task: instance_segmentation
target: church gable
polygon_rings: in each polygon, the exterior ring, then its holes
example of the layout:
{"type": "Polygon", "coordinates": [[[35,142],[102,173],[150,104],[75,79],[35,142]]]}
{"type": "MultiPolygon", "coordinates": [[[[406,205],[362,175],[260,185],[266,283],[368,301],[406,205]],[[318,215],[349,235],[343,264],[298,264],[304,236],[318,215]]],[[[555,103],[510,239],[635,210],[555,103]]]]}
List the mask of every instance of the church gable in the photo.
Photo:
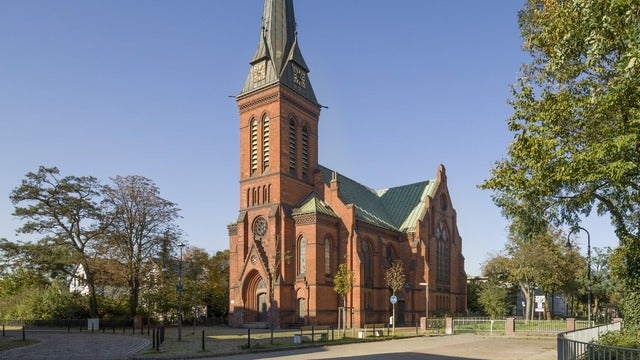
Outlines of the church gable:
{"type": "MultiPolygon", "coordinates": [[[[436,179],[380,190],[373,190],[341,174],[337,174],[337,179],[340,184],[339,191],[339,198],[345,204],[355,204],[357,219],[366,223],[389,230],[404,232],[414,231],[417,221],[423,218],[426,212],[425,205],[426,197],[434,197],[438,187],[436,179]]],[[[320,166],[323,182],[329,186],[334,172],[326,167],[320,166]]]]}

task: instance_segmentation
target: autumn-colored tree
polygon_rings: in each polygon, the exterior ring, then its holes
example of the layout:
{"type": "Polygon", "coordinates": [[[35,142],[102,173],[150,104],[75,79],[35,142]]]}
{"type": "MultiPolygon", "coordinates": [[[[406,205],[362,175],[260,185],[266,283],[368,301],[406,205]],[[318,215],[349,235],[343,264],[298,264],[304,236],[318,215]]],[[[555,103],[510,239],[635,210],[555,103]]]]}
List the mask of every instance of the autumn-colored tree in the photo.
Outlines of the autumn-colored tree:
{"type": "Polygon", "coordinates": [[[341,297],[343,302],[342,311],[342,322],[343,336],[346,330],[346,318],[347,296],[351,291],[354,285],[355,276],[353,271],[349,270],[345,257],[345,262],[341,263],[339,266],[335,276],[334,277],[334,291],[341,297]]]}
{"type": "MultiPolygon", "coordinates": [[[[403,288],[406,282],[406,278],[403,263],[399,260],[394,260],[391,266],[386,270],[384,275],[385,281],[387,285],[391,290],[394,297],[397,291],[403,288]]],[[[395,315],[396,303],[392,303],[393,313],[393,320],[392,324],[393,328],[393,331],[395,331],[395,315]]]]}

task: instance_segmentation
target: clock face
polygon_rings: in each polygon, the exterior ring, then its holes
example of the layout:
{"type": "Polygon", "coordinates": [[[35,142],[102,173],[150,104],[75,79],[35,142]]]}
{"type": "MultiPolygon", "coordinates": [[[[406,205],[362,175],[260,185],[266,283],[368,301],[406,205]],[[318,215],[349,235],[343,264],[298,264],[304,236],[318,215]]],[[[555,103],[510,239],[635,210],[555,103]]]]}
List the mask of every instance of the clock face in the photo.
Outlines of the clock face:
{"type": "Polygon", "coordinates": [[[263,81],[266,77],[266,73],[265,62],[261,62],[256,64],[253,66],[253,78],[254,82],[263,81]]]}
{"type": "Polygon", "coordinates": [[[267,222],[263,217],[259,217],[255,220],[254,225],[254,233],[258,236],[262,236],[266,234],[267,228],[267,222]]]}
{"type": "Polygon", "coordinates": [[[301,68],[297,66],[293,66],[293,75],[294,75],[293,79],[295,84],[302,88],[306,88],[306,72],[301,68]]]}

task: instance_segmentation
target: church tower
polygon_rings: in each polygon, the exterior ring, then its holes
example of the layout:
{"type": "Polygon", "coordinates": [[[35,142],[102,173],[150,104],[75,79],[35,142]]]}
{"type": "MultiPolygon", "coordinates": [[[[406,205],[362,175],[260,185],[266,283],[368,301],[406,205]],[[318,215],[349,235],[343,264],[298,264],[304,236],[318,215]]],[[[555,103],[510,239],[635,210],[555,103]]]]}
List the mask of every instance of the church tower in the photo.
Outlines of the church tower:
{"type": "Polygon", "coordinates": [[[291,210],[313,191],[318,178],[318,125],[320,108],[308,77],[309,70],[299,48],[292,0],[265,0],[260,35],[256,52],[250,62],[249,73],[237,101],[240,117],[240,212],[236,223],[229,225],[230,247],[230,325],[261,323],[270,326],[278,326],[284,313],[296,311],[285,306],[294,295],[280,284],[295,282],[295,264],[291,264],[290,257],[295,250],[295,225],[291,217],[291,210]]]}

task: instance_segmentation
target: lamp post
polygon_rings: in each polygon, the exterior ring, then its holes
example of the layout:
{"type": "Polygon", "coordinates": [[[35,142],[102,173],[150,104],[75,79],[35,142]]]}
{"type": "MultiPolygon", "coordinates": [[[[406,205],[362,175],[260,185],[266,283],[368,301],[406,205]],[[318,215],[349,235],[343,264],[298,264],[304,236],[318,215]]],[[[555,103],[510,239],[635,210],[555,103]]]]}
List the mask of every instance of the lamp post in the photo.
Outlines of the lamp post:
{"type": "Polygon", "coordinates": [[[427,324],[428,319],[429,299],[428,291],[429,287],[429,283],[427,282],[422,282],[418,285],[425,286],[425,297],[426,301],[425,312],[425,329],[426,331],[428,327],[427,324]]]}
{"type": "Polygon", "coordinates": [[[178,284],[177,288],[178,292],[178,341],[181,341],[182,335],[182,252],[185,245],[184,243],[178,243],[177,245],[180,250],[180,254],[178,270],[178,284]]]}
{"type": "Polygon", "coordinates": [[[579,226],[574,226],[571,230],[567,236],[567,242],[566,244],[568,248],[571,248],[571,244],[570,239],[571,234],[580,230],[583,230],[587,235],[587,254],[588,276],[588,306],[588,318],[589,326],[591,326],[591,254],[590,239],[590,235],[588,231],[584,228],[579,226]]]}

